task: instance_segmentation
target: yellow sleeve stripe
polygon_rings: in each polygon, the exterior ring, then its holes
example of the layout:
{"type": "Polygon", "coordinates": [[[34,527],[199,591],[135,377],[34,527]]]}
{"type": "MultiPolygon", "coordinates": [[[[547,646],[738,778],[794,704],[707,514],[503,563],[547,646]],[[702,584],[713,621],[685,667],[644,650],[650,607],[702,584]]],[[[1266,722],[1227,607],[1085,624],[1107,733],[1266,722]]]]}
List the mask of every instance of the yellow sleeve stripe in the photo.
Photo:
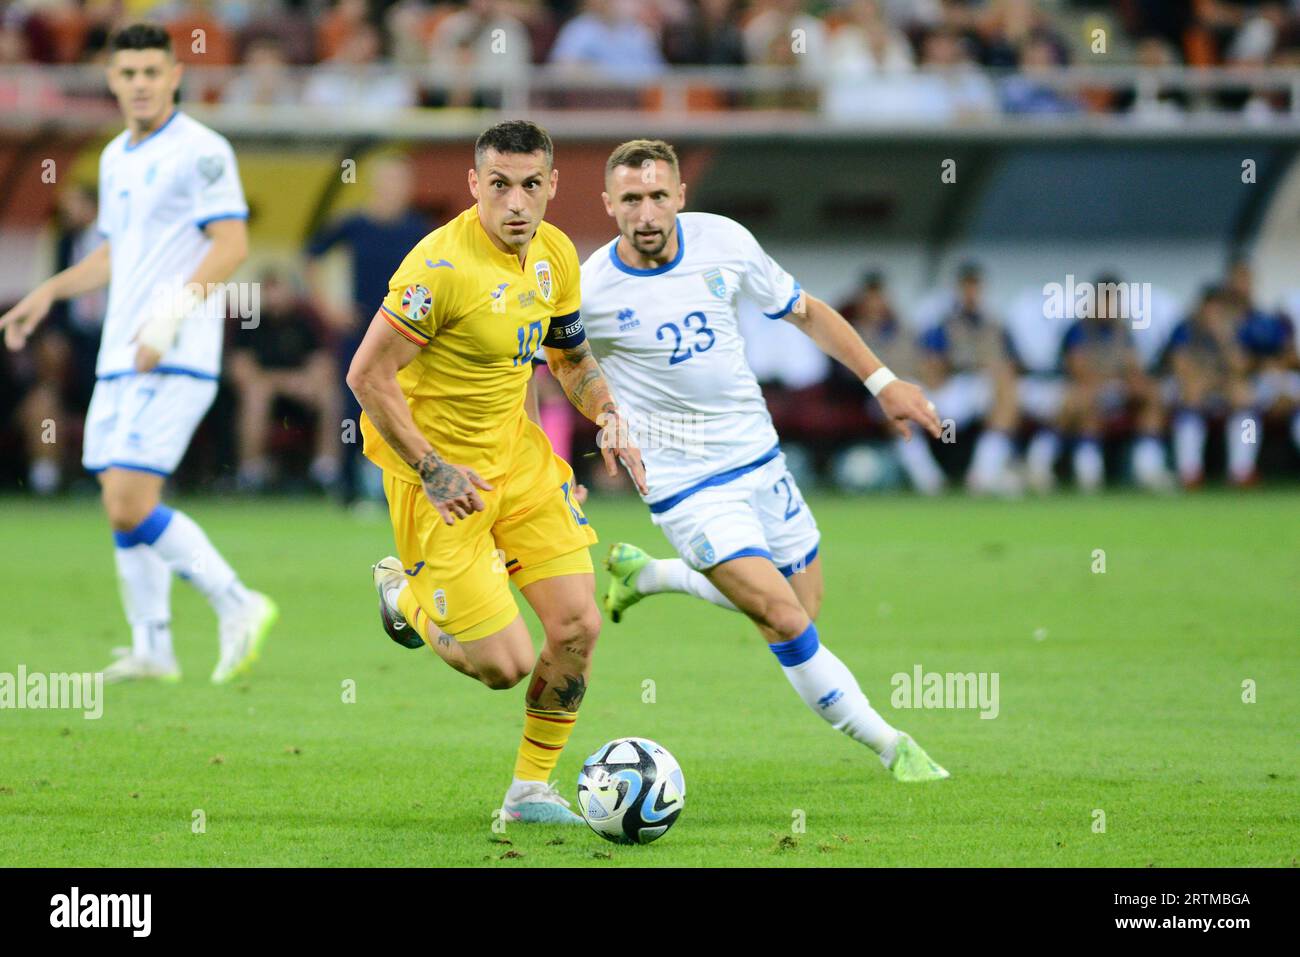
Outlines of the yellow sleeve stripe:
{"type": "Polygon", "coordinates": [[[380,306],[385,318],[394,329],[409,340],[419,345],[426,345],[429,341],[429,337],[425,335],[399,315],[395,313],[386,306],[380,306]]]}

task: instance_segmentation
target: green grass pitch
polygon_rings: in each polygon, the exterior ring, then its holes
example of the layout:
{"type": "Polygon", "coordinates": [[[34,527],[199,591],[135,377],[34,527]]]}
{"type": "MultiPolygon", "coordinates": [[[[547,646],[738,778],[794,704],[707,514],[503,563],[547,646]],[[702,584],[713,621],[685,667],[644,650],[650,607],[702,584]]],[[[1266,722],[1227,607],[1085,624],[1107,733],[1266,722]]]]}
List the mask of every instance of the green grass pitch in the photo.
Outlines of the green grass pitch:
{"type": "MultiPolygon", "coordinates": [[[[689,794],[682,818],[664,839],[647,847],[615,847],[583,828],[513,826],[495,835],[489,821],[508,781],[520,732],[523,688],[493,693],[444,667],[429,650],[407,651],[388,641],[378,626],[368,566],[392,548],[386,516],[359,519],[315,502],[198,499],[183,501],[249,583],[277,597],[283,616],[256,671],[235,685],[214,689],[206,680],[216,658],[215,621],[200,597],[179,581],[173,591],[176,646],[185,674],[180,686],[109,686],[100,721],[70,711],[0,710],[0,865],[149,866],[280,865],[658,866],[886,865],[1295,866],[1300,846],[1296,703],[1300,689],[1300,495],[1281,492],[1154,499],[1129,495],[1019,502],[815,497],[828,591],[819,626],[824,642],[849,664],[875,705],[953,773],[948,782],[898,785],[867,750],[836,733],[800,704],[749,622],[681,595],[651,598],[602,631],[590,692],[556,778],[571,797],[580,761],[606,739],[633,734],[665,744],[683,764],[689,794]],[[924,671],[998,673],[1001,709],[992,721],[975,711],[891,708],[891,675],[924,671]],[[1105,550],[1105,574],[1094,573],[1094,549],[1105,550]],[[355,683],[356,702],[343,702],[347,680],[355,683]],[[1254,682],[1256,701],[1242,701],[1246,681],[1254,682]]],[[[1,673],[96,670],[125,639],[108,533],[93,503],[0,501],[1,673]]],[[[587,508],[603,544],[629,539],[667,557],[667,545],[637,503],[604,499],[587,508]]]]}

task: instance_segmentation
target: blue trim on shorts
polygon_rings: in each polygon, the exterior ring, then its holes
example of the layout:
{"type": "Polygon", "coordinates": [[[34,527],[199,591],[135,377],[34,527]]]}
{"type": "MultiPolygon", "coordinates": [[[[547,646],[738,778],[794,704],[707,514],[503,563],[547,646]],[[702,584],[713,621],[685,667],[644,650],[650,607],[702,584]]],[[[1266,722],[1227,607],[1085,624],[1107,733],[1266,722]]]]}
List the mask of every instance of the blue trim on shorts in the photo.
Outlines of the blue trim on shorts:
{"type": "Polygon", "coordinates": [[[805,631],[793,639],[783,642],[770,644],[769,648],[776,655],[782,667],[792,667],[803,663],[812,657],[820,646],[818,635],[815,625],[811,623],[805,631]]]}
{"type": "Polygon", "coordinates": [[[182,375],[206,381],[218,381],[219,376],[215,374],[185,367],[160,365],[147,372],[138,372],[134,370],[127,370],[108,373],[96,376],[97,381],[104,381],[127,377],[157,373],[166,374],[182,375]]]}
{"type": "Polygon", "coordinates": [[[806,568],[817,556],[819,549],[819,542],[811,550],[801,561],[785,566],[779,566],[778,569],[782,575],[788,578],[795,574],[796,568],[806,568]]]}
{"type": "Polygon", "coordinates": [[[765,558],[769,560],[773,559],[772,553],[764,549],[755,547],[745,547],[721,559],[713,565],[708,567],[713,568],[726,562],[744,557],[748,557],[752,556],[765,558]]]}
{"type": "Polygon", "coordinates": [[[781,452],[779,443],[758,459],[744,465],[710,476],[680,492],[660,501],[648,504],[651,514],[657,514],[670,510],[688,497],[703,489],[728,483],[764,465],[778,456],[781,452]]]}
{"type": "Polygon", "coordinates": [[[159,503],[140,524],[130,531],[115,531],[113,535],[117,548],[130,548],[140,544],[153,545],[168,526],[175,512],[168,507],[159,503]]]}

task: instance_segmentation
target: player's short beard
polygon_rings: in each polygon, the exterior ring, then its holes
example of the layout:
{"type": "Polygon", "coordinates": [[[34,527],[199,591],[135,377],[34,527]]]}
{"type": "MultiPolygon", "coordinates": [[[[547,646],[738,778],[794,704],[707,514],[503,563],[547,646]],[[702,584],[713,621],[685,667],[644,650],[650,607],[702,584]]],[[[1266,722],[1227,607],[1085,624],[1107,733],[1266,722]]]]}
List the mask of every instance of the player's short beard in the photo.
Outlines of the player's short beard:
{"type": "Polygon", "coordinates": [[[634,228],[632,238],[632,247],[642,254],[648,257],[655,257],[662,253],[666,247],[667,239],[667,233],[663,231],[658,232],[658,243],[652,248],[647,249],[643,244],[644,240],[634,228]]]}

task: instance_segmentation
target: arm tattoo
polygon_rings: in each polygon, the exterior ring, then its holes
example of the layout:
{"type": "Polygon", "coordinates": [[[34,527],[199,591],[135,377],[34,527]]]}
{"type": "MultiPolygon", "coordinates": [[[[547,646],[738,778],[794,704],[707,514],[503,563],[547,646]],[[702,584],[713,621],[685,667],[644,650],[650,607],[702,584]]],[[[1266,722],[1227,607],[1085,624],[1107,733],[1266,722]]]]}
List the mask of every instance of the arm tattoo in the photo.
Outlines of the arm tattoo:
{"type": "Polygon", "coordinates": [[[466,494],[470,491],[470,483],[464,474],[441,458],[436,451],[431,449],[416,463],[412,466],[419,474],[425,490],[431,499],[438,502],[445,502],[466,494]]]}
{"type": "Polygon", "coordinates": [[[559,357],[548,364],[552,373],[559,382],[573,405],[589,419],[595,421],[602,412],[614,411],[615,407],[608,385],[587,342],[583,342],[574,348],[559,350],[559,357]]]}

